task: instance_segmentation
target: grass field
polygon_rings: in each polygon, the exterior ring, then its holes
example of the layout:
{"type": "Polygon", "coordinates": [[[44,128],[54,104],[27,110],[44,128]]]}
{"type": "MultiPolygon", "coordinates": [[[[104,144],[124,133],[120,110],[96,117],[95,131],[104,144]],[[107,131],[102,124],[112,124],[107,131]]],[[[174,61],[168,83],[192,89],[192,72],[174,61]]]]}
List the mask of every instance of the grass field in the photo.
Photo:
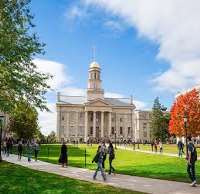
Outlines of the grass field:
{"type": "MultiPolygon", "coordinates": [[[[164,153],[169,153],[178,154],[177,145],[173,144],[163,144],[163,149],[164,153]]],[[[151,151],[151,145],[147,144],[146,145],[140,144],[139,146],[140,150],[151,151]]],[[[197,150],[199,157],[200,155],[200,147],[198,147],[197,150]]],[[[133,148],[132,144],[131,146],[126,146],[132,149],[133,148]]],[[[136,144],[135,148],[137,149],[138,147],[136,144]]],[[[159,148],[158,146],[158,150],[159,152],[159,148]]],[[[184,150],[185,152],[185,148],[184,146],[184,150]]]]}
{"type": "MultiPolygon", "coordinates": [[[[113,162],[117,173],[131,175],[154,178],[187,182],[189,181],[186,170],[186,163],[185,159],[180,159],[175,157],[171,157],[159,155],[155,155],[137,152],[125,150],[118,149],[116,152],[116,158],[113,162]]],[[[93,145],[92,147],[85,145],[78,145],[80,147],[68,146],[69,156],[69,166],[82,167],[83,169],[85,162],[85,148],[86,150],[86,167],[90,169],[95,169],[97,164],[92,164],[92,159],[96,152],[97,146],[93,145]]],[[[42,145],[40,150],[39,159],[45,161],[58,164],[58,160],[60,152],[60,145],[42,145]],[[48,155],[48,147],[49,149],[49,158],[48,155]]],[[[198,161],[196,166],[197,172],[197,181],[200,176],[200,161],[198,161]]],[[[108,161],[106,161],[106,169],[108,169],[108,161]]]]}
{"type": "Polygon", "coordinates": [[[11,164],[3,161],[0,165],[0,193],[5,194],[95,194],[135,194],[141,194],[138,192],[134,192],[113,187],[109,186],[105,186],[101,184],[92,184],[88,182],[82,181],[77,180],[56,175],[37,171],[11,164]]]}

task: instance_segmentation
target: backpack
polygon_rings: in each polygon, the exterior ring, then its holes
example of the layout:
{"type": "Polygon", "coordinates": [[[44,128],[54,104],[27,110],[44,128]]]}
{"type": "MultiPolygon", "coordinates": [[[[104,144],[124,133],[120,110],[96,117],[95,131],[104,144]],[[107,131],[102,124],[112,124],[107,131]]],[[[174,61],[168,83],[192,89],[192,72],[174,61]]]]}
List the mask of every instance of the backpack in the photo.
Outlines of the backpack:
{"type": "Polygon", "coordinates": [[[193,144],[193,151],[191,153],[191,160],[192,162],[196,162],[197,160],[197,153],[196,148],[193,144]]]}
{"type": "Polygon", "coordinates": [[[92,162],[98,163],[99,159],[100,152],[98,152],[95,156],[92,162]]]}

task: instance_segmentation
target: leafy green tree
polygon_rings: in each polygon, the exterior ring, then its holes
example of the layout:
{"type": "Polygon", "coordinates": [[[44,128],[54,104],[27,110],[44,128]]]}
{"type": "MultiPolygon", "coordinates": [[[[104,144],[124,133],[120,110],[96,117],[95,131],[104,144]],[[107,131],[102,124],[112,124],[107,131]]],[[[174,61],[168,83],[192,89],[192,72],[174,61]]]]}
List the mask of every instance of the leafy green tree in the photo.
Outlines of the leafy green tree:
{"type": "Polygon", "coordinates": [[[47,136],[47,139],[48,143],[56,143],[57,141],[56,133],[53,131],[47,136]]]}
{"type": "Polygon", "coordinates": [[[35,137],[36,137],[36,138],[39,142],[43,144],[47,143],[47,136],[43,135],[40,130],[39,130],[35,137]]]}
{"type": "Polygon", "coordinates": [[[15,108],[15,104],[21,99],[22,99],[33,106],[38,107],[42,110],[47,109],[46,105],[46,101],[44,95],[47,91],[49,87],[47,84],[47,80],[51,77],[49,75],[38,72],[36,65],[32,61],[35,56],[39,54],[44,54],[43,50],[44,44],[40,43],[38,37],[34,31],[34,24],[32,23],[33,17],[31,14],[29,6],[30,0],[0,0],[0,110],[4,112],[10,113],[15,108]]]}
{"type": "Polygon", "coordinates": [[[16,134],[18,138],[32,139],[39,132],[38,121],[38,114],[36,109],[29,104],[25,102],[22,101],[18,103],[17,104],[10,115],[10,123],[9,121],[10,130],[16,134]]]}
{"type": "Polygon", "coordinates": [[[169,113],[166,112],[166,108],[160,104],[159,98],[157,97],[154,101],[153,107],[152,110],[150,126],[151,132],[151,137],[153,138],[162,139],[160,140],[165,141],[168,136],[168,126],[170,118],[170,117],[169,113]]]}

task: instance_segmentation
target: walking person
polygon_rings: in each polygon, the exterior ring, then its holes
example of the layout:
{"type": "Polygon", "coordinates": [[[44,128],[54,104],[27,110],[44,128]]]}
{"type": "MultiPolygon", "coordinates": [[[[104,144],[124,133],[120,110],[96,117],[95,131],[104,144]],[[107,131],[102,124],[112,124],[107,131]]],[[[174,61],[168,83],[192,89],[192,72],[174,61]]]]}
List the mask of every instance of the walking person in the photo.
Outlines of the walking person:
{"type": "Polygon", "coordinates": [[[104,172],[103,165],[102,167],[103,161],[103,154],[104,154],[101,148],[101,146],[99,146],[96,154],[92,162],[93,164],[93,162],[97,163],[97,168],[93,176],[93,180],[96,180],[96,178],[98,171],[101,171],[101,175],[102,175],[104,181],[106,181],[106,176],[104,172]]]}
{"type": "Polygon", "coordinates": [[[20,141],[19,140],[17,149],[18,151],[18,160],[21,160],[23,149],[22,141],[20,141]]]}
{"type": "Polygon", "coordinates": [[[153,153],[154,150],[154,141],[152,139],[151,144],[151,149],[153,153]]]}
{"type": "Polygon", "coordinates": [[[164,152],[163,151],[163,145],[160,139],[159,144],[160,153],[164,152]]]}
{"type": "Polygon", "coordinates": [[[63,164],[62,165],[62,167],[66,166],[67,168],[68,162],[68,151],[67,146],[65,142],[64,141],[61,147],[61,152],[59,160],[59,163],[63,164]]]}
{"type": "Polygon", "coordinates": [[[181,159],[182,157],[183,152],[184,154],[183,150],[183,147],[184,145],[181,140],[179,140],[177,145],[178,149],[178,155],[181,159]]]}
{"type": "Polygon", "coordinates": [[[9,157],[10,151],[10,142],[8,137],[6,140],[6,156],[9,157]]]}
{"type": "Polygon", "coordinates": [[[112,167],[112,162],[115,158],[115,154],[113,144],[110,142],[108,149],[109,159],[109,173],[110,175],[113,171],[114,174],[115,170],[113,166],[112,167]]]}
{"type": "Polygon", "coordinates": [[[27,144],[27,152],[28,162],[31,162],[32,152],[32,146],[30,141],[28,141],[27,144]]]}
{"type": "Polygon", "coordinates": [[[154,149],[157,154],[157,138],[154,142],[154,149]]]}
{"type": "Polygon", "coordinates": [[[35,162],[36,160],[37,162],[39,150],[39,144],[36,142],[35,142],[33,147],[34,149],[35,162]]]}
{"type": "Polygon", "coordinates": [[[188,151],[187,162],[188,162],[187,166],[187,170],[190,180],[191,178],[192,183],[190,185],[193,187],[197,186],[196,185],[196,180],[195,167],[195,163],[197,160],[197,152],[195,146],[192,141],[191,137],[188,137],[188,151]]]}
{"type": "Polygon", "coordinates": [[[101,146],[101,151],[103,154],[103,161],[102,166],[105,170],[105,164],[107,153],[107,149],[105,143],[105,142],[104,140],[101,146]]]}

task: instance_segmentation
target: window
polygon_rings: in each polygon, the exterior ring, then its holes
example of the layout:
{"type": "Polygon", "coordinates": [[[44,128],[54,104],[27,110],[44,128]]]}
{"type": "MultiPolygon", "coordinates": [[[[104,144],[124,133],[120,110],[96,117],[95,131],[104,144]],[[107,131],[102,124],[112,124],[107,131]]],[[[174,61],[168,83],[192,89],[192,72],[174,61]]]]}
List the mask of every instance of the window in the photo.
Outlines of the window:
{"type": "Polygon", "coordinates": [[[120,118],[120,122],[123,122],[123,118],[120,118]]]}
{"type": "Polygon", "coordinates": [[[94,77],[96,80],[96,73],[95,71],[94,77]]]}
{"type": "Polygon", "coordinates": [[[113,126],[111,130],[112,135],[114,135],[115,131],[115,128],[113,126]]]}
{"type": "Polygon", "coordinates": [[[123,133],[123,127],[120,127],[120,135],[124,134],[123,133]]]}
{"type": "Polygon", "coordinates": [[[113,118],[112,116],[112,122],[116,121],[115,120],[114,116],[113,118]]]}
{"type": "Polygon", "coordinates": [[[62,121],[64,121],[64,116],[62,116],[62,121]]]}
{"type": "Polygon", "coordinates": [[[131,133],[131,127],[128,127],[128,135],[132,134],[131,133]]]}
{"type": "Polygon", "coordinates": [[[90,127],[90,135],[93,135],[93,127],[90,127]]]}

